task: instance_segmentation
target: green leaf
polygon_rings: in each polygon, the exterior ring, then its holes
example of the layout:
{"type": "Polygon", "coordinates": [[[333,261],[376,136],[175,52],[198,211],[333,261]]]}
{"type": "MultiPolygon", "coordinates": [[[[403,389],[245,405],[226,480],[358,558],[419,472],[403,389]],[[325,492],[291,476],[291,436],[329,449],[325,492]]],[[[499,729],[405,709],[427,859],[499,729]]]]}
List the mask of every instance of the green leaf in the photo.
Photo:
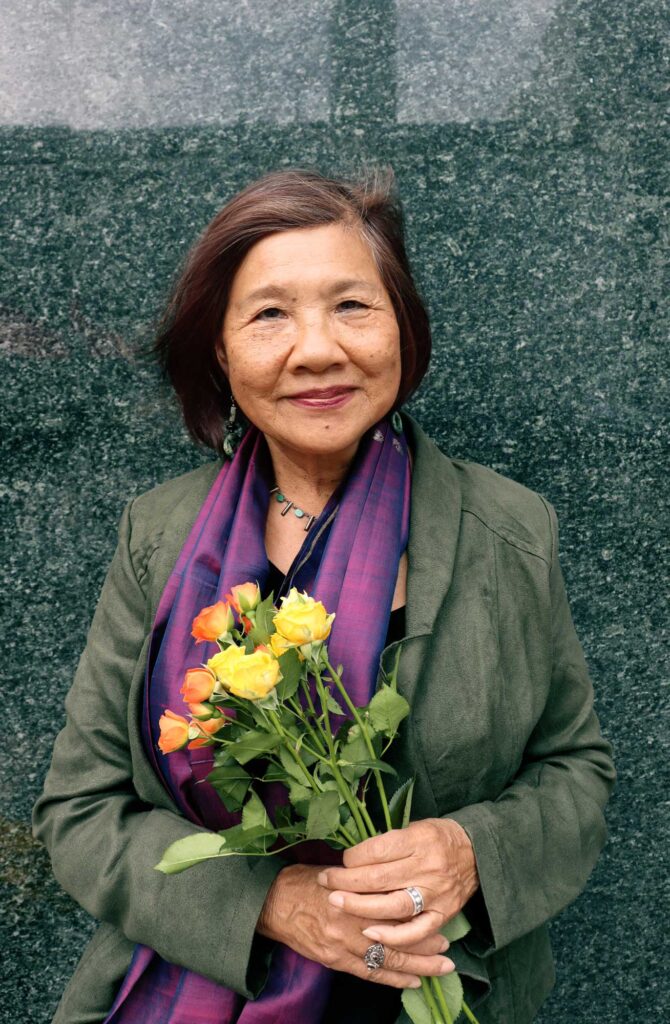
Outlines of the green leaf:
{"type": "MultiPolygon", "coordinates": [[[[225,747],[217,747],[214,752],[213,761],[216,766],[231,766],[236,764],[235,759],[230,757],[225,747]]],[[[230,728],[232,731],[232,725],[230,728]]]]}
{"type": "MultiPolygon", "coordinates": [[[[273,827],[264,828],[260,826],[250,829],[245,829],[240,825],[236,825],[220,833],[226,843],[221,855],[235,855],[241,853],[260,853],[267,852],[277,839],[278,830],[273,827]]],[[[296,837],[299,839],[304,838],[305,829],[303,824],[297,825],[282,826],[282,832],[293,841],[296,837]]]]}
{"type": "Polygon", "coordinates": [[[329,712],[338,715],[345,715],[345,712],[329,690],[326,690],[326,705],[329,712]]]}
{"type": "Polygon", "coordinates": [[[249,730],[236,742],[227,748],[228,753],[240,764],[245,764],[251,760],[276,749],[280,742],[280,737],[275,733],[270,733],[259,730],[249,730]]]}
{"type": "Polygon", "coordinates": [[[389,801],[389,809],[393,828],[405,828],[409,823],[411,811],[411,805],[415,776],[405,780],[393,794],[389,801]]]}
{"type": "Polygon", "coordinates": [[[309,812],[310,799],[313,794],[313,790],[293,780],[289,781],[289,800],[299,815],[306,818],[309,812]]]}
{"type": "Polygon", "coordinates": [[[410,706],[406,699],[392,687],[384,684],[371,700],[369,706],[369,713],[374,729],[388,736],[394,735],[400,722],[409,714],[410,706]]]}
{"type": "Polygon", "coordinates": [[[276,612],[272,602],[272,594],[260,602],[255,611],[255,624],[248,635],[251,639],[254,647],[259,644],[268,644],[270,634],[274,631],[273,618],[276,612]]]}
{"type": "Polygon", "coordinates": [[[277,695],[280,701],[284,701],[293,696],[298,689],[302,672],[301,663],[296,648],[291,648],[278,658],[282,677],[276,688],[277,695]]]}
{"type": "MultiPolygon", "coordinates": [[[[463,1001],[463,989],[459,976],[455,970],[448,974],[437,978],[453,1021],[456,1022],[461,1012],[463,1001]]],[[[403,989],[401,999],[405,1011],[414,1024],[432,1024],[431,1013],[425,1001],[422,989],[403,989]]]]}
{"type": "Polygon", "coordinates": [[[440,933],[451,942],[455,942],[467,935],[471,927],[464,913],[460,911],[453,917],[440,929],[440,933]]]}
{"type": "Polygon", "coordinates": [[[404,1010],[411,1021],[415,1024],[432,1024],[432,1018],[431,1013],[425,1001],[422,989],[411,989],[407,988],[402,990],[401,1000],[404,1010]]]}
{"type": "Polygon", "coordinates": [[[179,873],[194,865],[214,857],[220,856],[225,842],[218,833],[206,832],[200,832],[183,838],[171,844],[165,851],[160,862],[154,868],[168,875],[179,873]]]}
{"type": "Polygon", "coordinates": [[[279,755],[281,763],[287,774],[301,784],[305,784],[307,780],[303,771],[287,748],[283,744],[279,750],[279,755]]]}
{"type": "Polygon", "coordinates": [[[284,827],[290,827],[293,823],[293,811],[290,805],[284,804],[280,804],[275,807],[273,812],[274,816],[274,824],[276,829],[280,829],[284,827]]]}
{"type": "Polygon", "coordinates": [[[229,811],[239,810],[243,803],[251,781],[251,776],[239,765],[235,763],[231,765],[222,765],[214,768],[206,777],[206,781],[212,785],[223,800],[224,804],[229,811]]]}
{"type": "Polygon", "coordinates": [[[341,748],[338,762],[341,767],[342,773],[347,781],[352,782],[363,775],[366,771],[365,762],[369,762],[370,756],[359,726],[355,725],[349,731],[347,741],[341,748]]]}
{"type": "Polygon", "coordinates": [[[307,838],[312,839],[325,839],[337,830],[339,823],[339,809],[340,799],[338,793],[333,791],[327,791],[317,795],[311,800],[307,820],[307,838]]]}
{"type": "Polygon", "coordinates": [[[438,982],[453,1020],[455,1023],[461,1012],[464,995],[463,987],[457,971],[453,971],[446,975],[438,977],[438,982]]]}
{"type": "Polygon", "coordinates": [[[269,762],[261,781],[266,782],[287,782],[287,774],[281,765],[278,765],[273,762],[269,762]]]}
{"type": "Polygon", "coordinates": [[[358,760],[354,763],[342,758],[337,762],[340,767],[354,767],[357,769],[367,770],[374,769],[389,774],[396,775],[397,773],[395,769],[384,761],[376,759],[358,760]]]}
{"type": "Polygon", "coordinates": [[[270,826],[270,820],[262,800],[256,793],[252,791],[242,811],[242,827],[245,832],[258,827],[267,828],[270,826]]]}

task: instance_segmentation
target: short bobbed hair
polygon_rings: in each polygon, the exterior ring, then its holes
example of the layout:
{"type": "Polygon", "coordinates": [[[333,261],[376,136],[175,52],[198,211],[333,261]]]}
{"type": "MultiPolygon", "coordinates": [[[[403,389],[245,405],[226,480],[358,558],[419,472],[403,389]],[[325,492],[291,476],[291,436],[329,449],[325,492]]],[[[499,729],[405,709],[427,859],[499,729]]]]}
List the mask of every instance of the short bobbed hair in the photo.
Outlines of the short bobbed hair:
{"type": "Polygon", "coordinates": [[[403,210],[395,192],[394,172],[390,166],[372,166],[352,180],[327,177],[312,169],[294,168],[267,173],[233,196],[212,220],[191,249],[176,282],[152,347],[161,367],[177,395],[187,429],[195,441],[221,454],[232,398],[228,381],[217,359],[217,349],[234,276],[252,246],[268,235],[289,230],[338,223],[354,227],[369,245],[379,273],[391,299],[399,326],[401,350],[401,381],[393,408],[397,409],[416,390],[428,367],[431,350],[431,334],[428,314],[413,279],[405,248],[403,210]]]}

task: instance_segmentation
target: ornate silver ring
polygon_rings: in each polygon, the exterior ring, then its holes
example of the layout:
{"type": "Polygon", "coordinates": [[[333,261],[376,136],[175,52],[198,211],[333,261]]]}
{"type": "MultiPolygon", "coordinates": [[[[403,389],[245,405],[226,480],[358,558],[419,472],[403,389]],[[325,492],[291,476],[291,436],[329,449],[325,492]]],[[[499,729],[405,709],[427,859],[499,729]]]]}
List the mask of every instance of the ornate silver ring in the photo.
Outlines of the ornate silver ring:
{"type": "Polygon", "coordinates": [[[410,896],[414,905],[413,916],[415,916],[423,912],[424,908],[424,903],[422,895],[418,888],[414,887],[408,887],[404,889],[410,896]]]}
{"type": "Polygon", "coordinates": [[[382,943],[376,942],[368,947],[363,957],[369,971],[374,970],[383,966],[385,958],[385,951],[382,943]]]}

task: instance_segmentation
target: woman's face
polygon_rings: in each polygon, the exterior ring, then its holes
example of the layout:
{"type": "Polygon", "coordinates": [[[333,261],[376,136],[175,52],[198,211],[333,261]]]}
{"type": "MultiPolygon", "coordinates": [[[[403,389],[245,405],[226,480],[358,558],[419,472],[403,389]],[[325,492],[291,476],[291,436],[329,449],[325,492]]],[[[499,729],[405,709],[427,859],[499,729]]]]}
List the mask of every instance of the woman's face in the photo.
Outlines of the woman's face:
{"type": "Polygon", "coordinates": [[[382,282],[368,246],[357,231],[337,223],[303,229],[292,229],[265,237],[251,248],[235,275],[223,323],[219,361],[228,378],[236,402],[250,421],[281,446],[313,455],[353,452],[362,434],[390,410],[396,398],[401,379],[400,334],[392,302],[382,282]]]}

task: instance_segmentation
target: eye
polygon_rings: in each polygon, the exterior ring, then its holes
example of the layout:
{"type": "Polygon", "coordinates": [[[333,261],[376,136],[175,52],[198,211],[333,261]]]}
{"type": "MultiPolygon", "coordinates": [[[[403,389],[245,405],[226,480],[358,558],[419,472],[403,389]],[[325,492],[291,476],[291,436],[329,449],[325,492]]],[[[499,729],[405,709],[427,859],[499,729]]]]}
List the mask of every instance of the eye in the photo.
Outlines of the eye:
{"type": "Polygon", "coordinates": [[[268,306],[267,309],[261,309],[259,313],[256,313],[256,319],[277,319],[277,316],[267,316],[266,313],[280,313],[283,311],[277,306],[268,306]]]}
{"type": "Polygon", "coordinates": [[[362,308],[366,308],[365,305],[357,300],[349,299],[351,300],[343,300],[338,304],[341,306],[345,305],[348,303],[352,303],[356,306],[362,308]]]}

